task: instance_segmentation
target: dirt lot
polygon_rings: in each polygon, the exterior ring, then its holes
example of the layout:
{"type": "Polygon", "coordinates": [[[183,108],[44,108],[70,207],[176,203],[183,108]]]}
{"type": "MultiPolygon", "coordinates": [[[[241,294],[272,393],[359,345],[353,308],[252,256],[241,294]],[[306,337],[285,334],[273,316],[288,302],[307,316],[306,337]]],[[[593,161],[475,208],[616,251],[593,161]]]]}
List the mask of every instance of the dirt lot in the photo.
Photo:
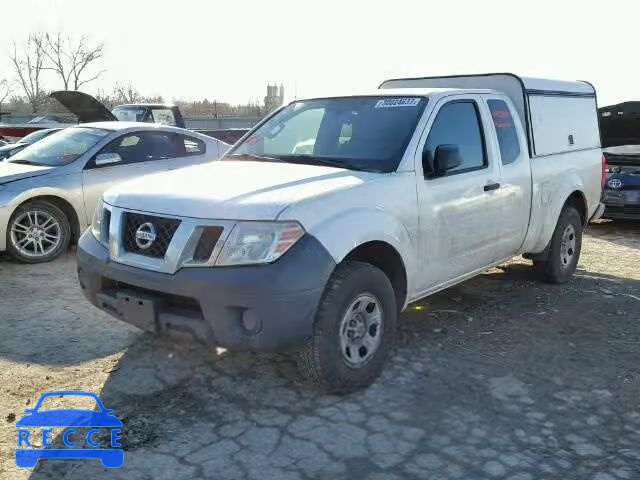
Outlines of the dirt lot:
{"type": "Polygon", "coordinates": [[[221,479],[371,479],[422,478],[426,479],[605,480],[640,478],[640,225],[603,223],[592,227],[584,242],[582,259],[575,280],[564,286],[545,285],[532,280],[528,262],[520,259],[413,306],[404,314],[398,347],[381,380],[367,390],[344,398],[328,396],[301,381],[290,355],[254,355],[171,345],[112,319],[87,304],[78,292],[73,255],[45,266],[24,266],[0,261],[0,478],[221,479]],[[96,392],[123,422],[124,467],[106,471],[97,460],[71,461],[42,461],[35,471],[15,467],[13,459],[17,436],[15,421],[47,390],[83,390],[96,392]]]}

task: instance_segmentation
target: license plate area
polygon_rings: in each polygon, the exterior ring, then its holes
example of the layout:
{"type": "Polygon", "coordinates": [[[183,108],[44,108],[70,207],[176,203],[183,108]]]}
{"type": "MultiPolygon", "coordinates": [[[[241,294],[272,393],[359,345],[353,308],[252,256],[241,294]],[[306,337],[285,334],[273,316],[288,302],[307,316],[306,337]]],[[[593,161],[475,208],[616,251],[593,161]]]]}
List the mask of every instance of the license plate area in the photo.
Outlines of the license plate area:
{"type": "Polygon", "coordinates": [[[625,202],[625,198],[623,192],[617,191],[606,191],[603,200],[606,205],[615,206],[624,206],[625,202]]]}
{"type": "Polygon", "coordinates": [[[154,332],[157,331],[157,314],[159,303],[157,298],[131,291],[124,290],[116,292],[117,309],[120,314],[127,322],[137,326],[145,330],[154,332]]]}
{"type": "Polygon", "coordinates": [[[622,200],[628,204],[640,204],[640,190],[628,190],[624,192],[624,200],[622,200]]]}

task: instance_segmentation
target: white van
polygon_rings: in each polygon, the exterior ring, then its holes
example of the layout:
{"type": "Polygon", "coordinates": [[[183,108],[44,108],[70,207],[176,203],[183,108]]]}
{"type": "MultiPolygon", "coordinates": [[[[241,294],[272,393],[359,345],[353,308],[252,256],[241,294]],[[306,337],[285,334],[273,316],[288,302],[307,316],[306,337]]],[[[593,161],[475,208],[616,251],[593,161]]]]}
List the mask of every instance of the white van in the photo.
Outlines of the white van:
{"type": "Polygon", "coordinates": [[[106,191],[91,229],[81,238],[78,249],[79,280],[86,297],[95,305],[125,321],[160,334],[188,338],[233,349],[274,350],[297,346],[301,371],[333,392],[346,392],[368,385],[377,377],[392,346],[398,315],[409,303],[460,282],[520,254],[526,254],[545,280],[557,282],[569,281],[579,259],[583,226],[601,211],[602,160],[594,88],[588,83],[530,79],[508,74],[487,75],[388,80],[378,90],[359,95],[298,100],[272,114],[240,140],[219,162],[135,180],[106,191]]]}

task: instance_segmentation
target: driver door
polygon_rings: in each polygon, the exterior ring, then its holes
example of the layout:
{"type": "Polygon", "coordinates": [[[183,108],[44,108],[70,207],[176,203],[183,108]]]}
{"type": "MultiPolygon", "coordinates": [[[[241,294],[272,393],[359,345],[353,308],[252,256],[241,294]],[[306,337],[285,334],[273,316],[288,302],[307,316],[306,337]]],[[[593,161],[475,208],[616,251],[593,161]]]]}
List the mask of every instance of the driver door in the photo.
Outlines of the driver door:
{"type": "Polygon", "coordinates": [[[483,115],[482,99],[474,95],[463,95],[443,98],[436,106],[426,129],[428,133],[422,142],[416,156],[416,168],[420,231],[421,270],[424,272],[420,288],[423,292],[443,286],[500,259],[501,252],[495,247],[501,234],[499,216],[501,211],[500,198],[496,193],[499,189],[500,171],[486,139],[489,126],[483,115]],[[444,172],[434,170],[435,154],[441,145],[446,150],[458,152],[457,162],[444,172]]]}

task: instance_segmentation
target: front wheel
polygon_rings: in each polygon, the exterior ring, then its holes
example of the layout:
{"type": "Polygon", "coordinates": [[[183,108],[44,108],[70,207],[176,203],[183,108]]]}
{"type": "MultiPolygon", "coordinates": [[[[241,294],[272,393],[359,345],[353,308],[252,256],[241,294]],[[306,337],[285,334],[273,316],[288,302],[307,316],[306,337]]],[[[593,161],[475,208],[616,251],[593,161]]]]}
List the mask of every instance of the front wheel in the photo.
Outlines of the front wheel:
{"type": "Polygon", "coordinates": [[[538,261],[534,260],[534,267],[542,276],[543,280],[552,283],[564,283],[568,281],[575,272],[581,251],[582,233],[583,228],[581,217],[575,208],[571,207],[565,207],[561,213],[549,246],[548,258],[544,261],[538,261]]]}
{"type": "Polygon", "coordinates": [[[70,224],[64,212],[50,202],[32,201],[18,207],[11,217],[7,230],[7,248],[10,255],[15,259],[24,263],[40,263],[52,260],[61,254],[69,246],[71,235],[70,224]]]}
{"type": "Polygon", "coordinates": [[[314,322],[312,336],[298,350],[298,365],[303,374],[312,381],[320,384],[330,392],[342,394],[348,393],[370,385],[380,374],[394,341],[397,316],[397,310],[394,290],[388,278],[381,270],[367,263],[349,262],[337,267],[328,284],[314,322]]]}

